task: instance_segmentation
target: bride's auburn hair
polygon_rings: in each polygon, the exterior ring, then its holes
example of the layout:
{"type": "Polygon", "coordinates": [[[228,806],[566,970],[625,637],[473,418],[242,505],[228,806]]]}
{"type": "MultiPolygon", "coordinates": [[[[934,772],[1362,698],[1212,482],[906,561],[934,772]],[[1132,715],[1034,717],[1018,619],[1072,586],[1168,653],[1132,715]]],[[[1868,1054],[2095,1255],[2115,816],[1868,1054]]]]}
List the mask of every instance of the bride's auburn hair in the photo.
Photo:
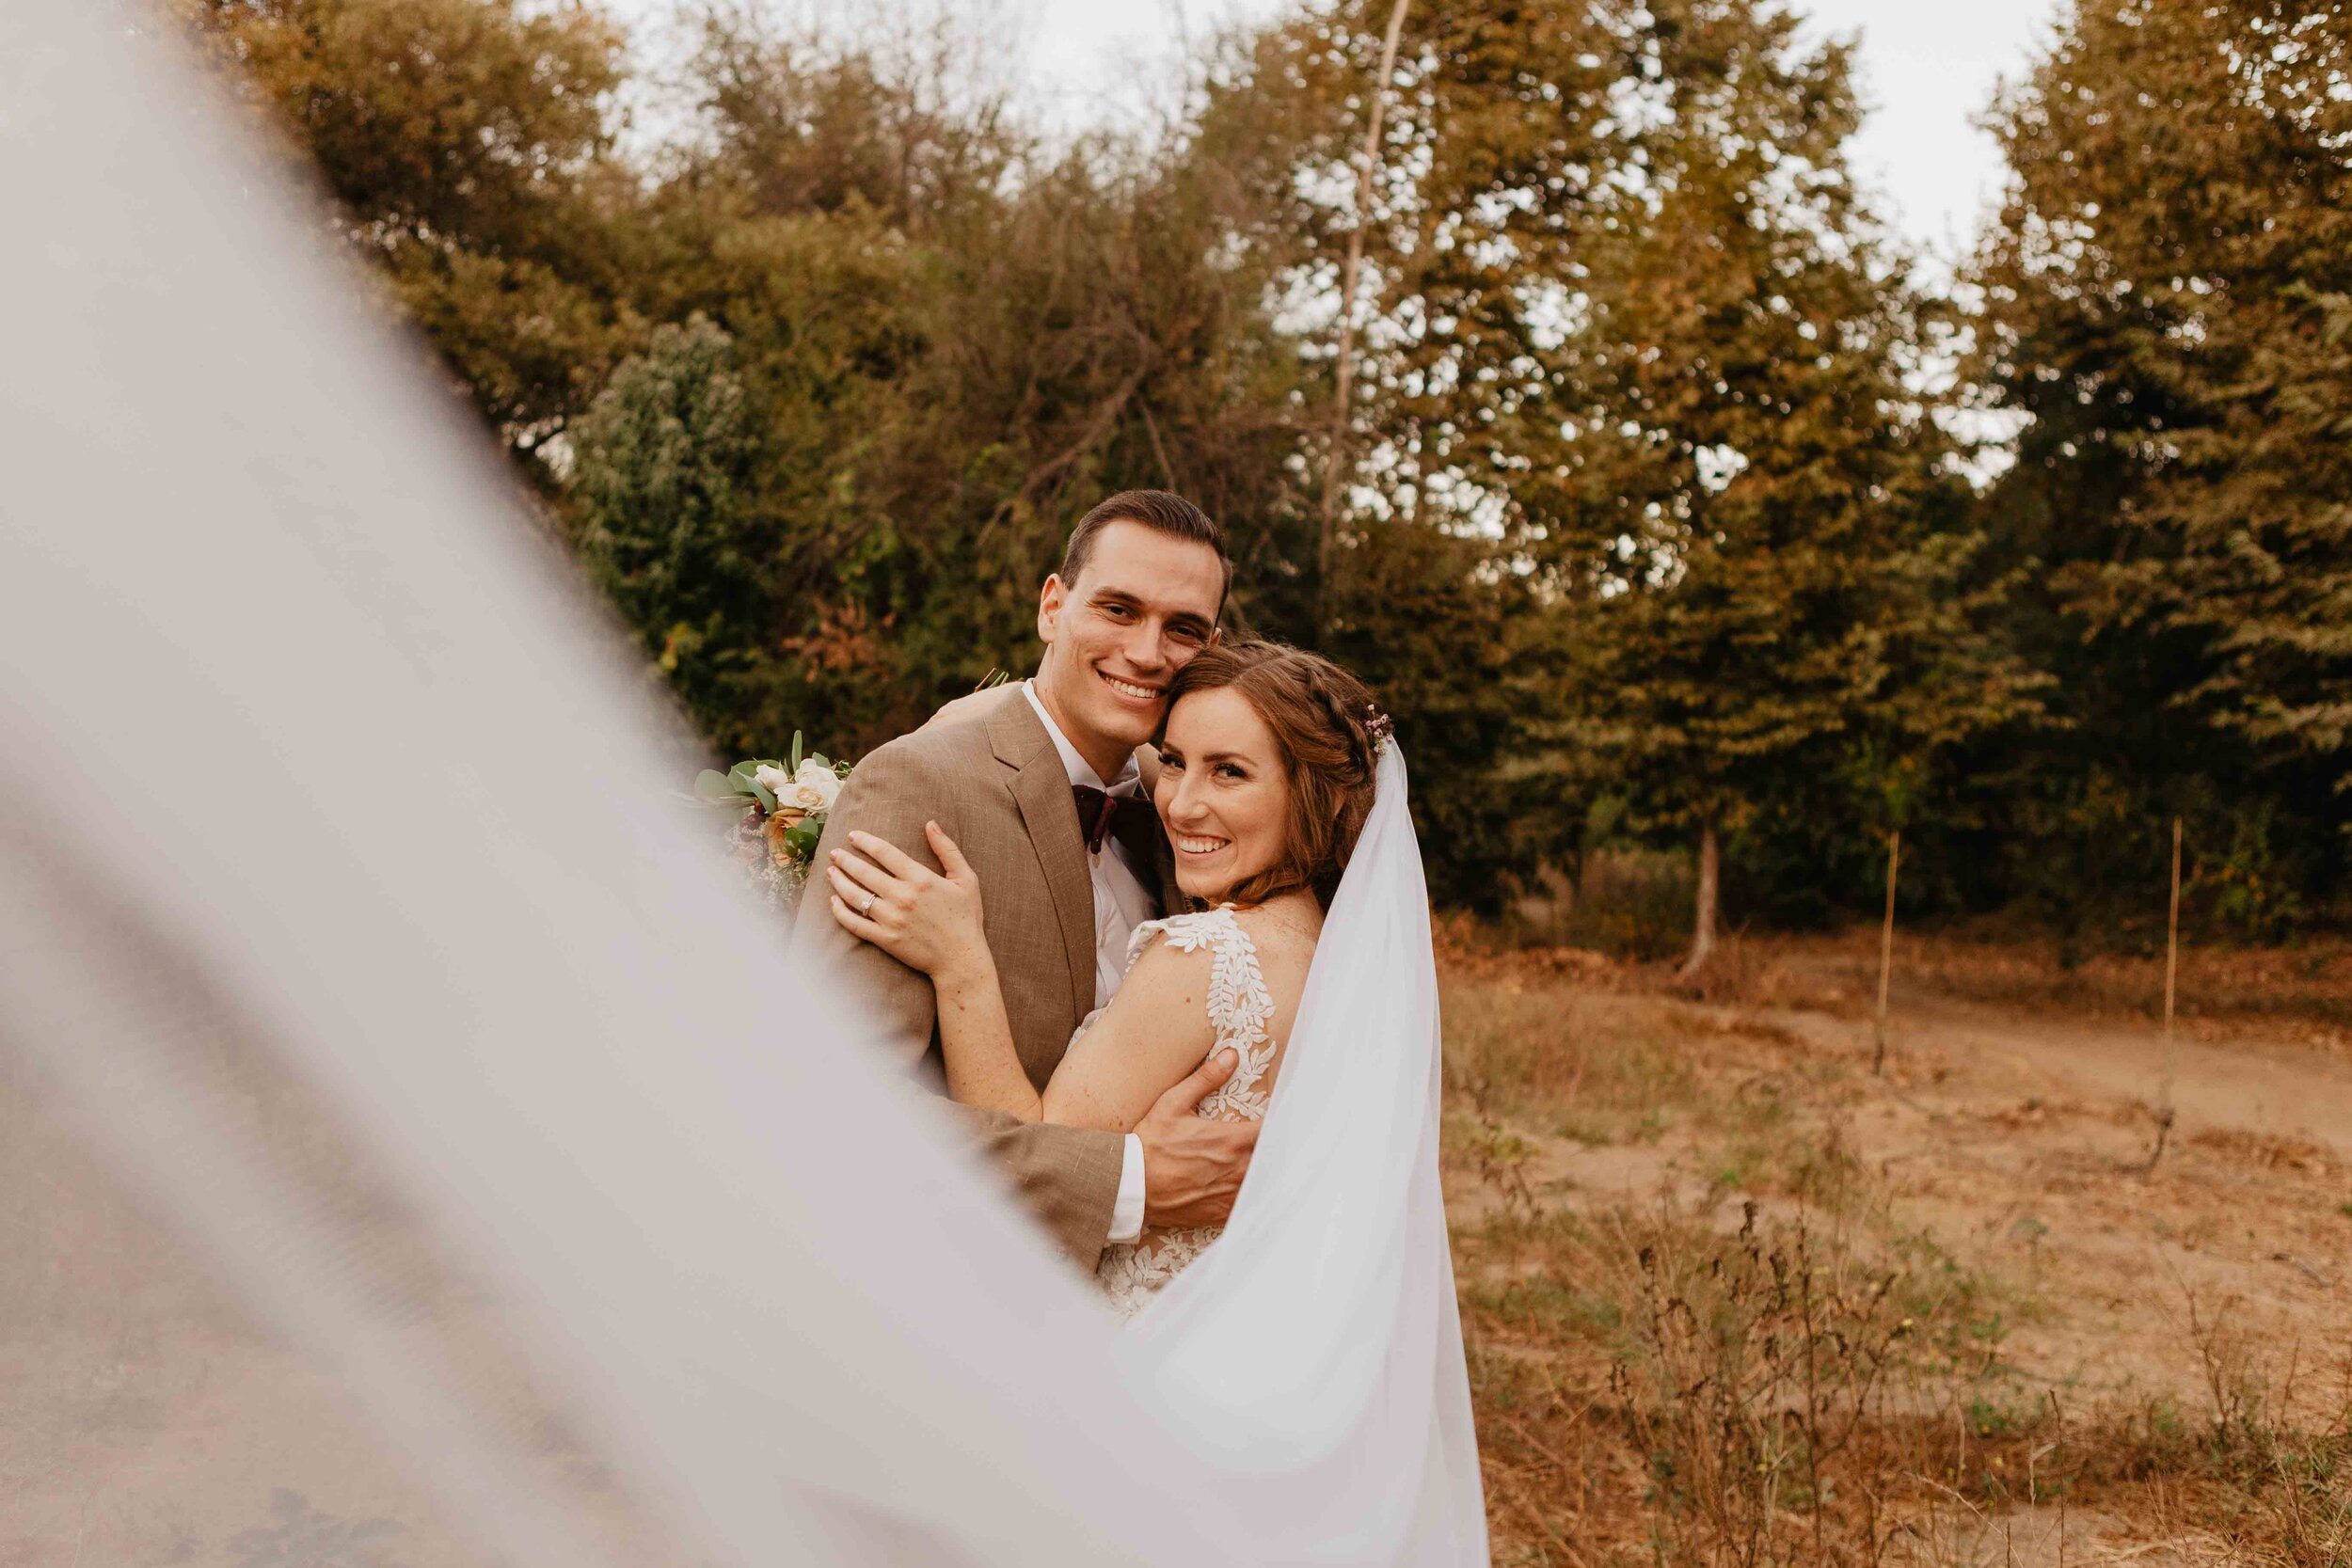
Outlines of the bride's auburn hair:
{"type": "Polygon", "coordinates": [[[1378,710],[1369,690],[1358,677],[1323,657],[1268,640],[1215,643],[1187,661],[1174,676],[1169,689],[1169,712],[1188,694],[1229,687],[1248,701],[1272,733],[1285,770],[1290,804],[1283,850],[1274,865],[1227,891],[1223,898],[1241,906],[1254,905],[1296,889],[1306,888],[1327,909],[1375,800],[1378,736],[1373,725],[1378,710]]]}

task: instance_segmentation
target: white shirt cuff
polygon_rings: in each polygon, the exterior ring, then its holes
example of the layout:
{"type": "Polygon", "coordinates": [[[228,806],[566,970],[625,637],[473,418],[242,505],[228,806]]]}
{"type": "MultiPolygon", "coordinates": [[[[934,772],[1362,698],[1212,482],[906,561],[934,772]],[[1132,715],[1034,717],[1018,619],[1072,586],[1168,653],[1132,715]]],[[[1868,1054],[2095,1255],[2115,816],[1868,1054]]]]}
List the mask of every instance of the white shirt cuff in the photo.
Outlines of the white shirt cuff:
{"type": "Polygon", "coordinates": [[[1106,1245],[1130,1244],[1138,1240],[1142,1229],[1145,1209],[1145,1174],[1143,1150],[1139,1136],[1130,1132],[1124,1138],[1122,1171],[1106,1245]]]}

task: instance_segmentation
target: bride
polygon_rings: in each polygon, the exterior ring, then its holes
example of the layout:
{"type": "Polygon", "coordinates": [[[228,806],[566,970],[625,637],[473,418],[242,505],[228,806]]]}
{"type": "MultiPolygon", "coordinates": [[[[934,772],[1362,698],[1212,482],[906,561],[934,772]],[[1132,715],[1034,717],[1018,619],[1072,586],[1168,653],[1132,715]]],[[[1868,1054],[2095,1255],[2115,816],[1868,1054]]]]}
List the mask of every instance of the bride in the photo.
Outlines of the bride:
{"type": "MultiPolygon", "coordinates": [[[[1199,1106],[1200,1116],[1251,1121],[1265,1117],[1329,907],[1374,804],[1388,724],[1360,681],[1326,658],[1267,641],[1217,645],[1197,655],[1172,678],[1154,803],[1173,848],[1178,887],[1201,909],[1143,923],[1131,937],[1125,976],[1109,1003],[1081,1022],[1062,1061],[1041,1091],[1021,1066],[982,919],[984,891],[957,845],[933,822],[926,832],[945,874],[933,873],[882,839],[857,832],[828,866],[833,916],[848,930],[932,978],[949,1094],[957,1101],[1030,1120],[1126,1133],[1171,1088],[1214,1054],[1231,1053],[1232,1076],[1199,1106]]],[[[1105,1249],[1096,1277],[1117,1310],[1132,1317],[1216,1239],[1220,1227],[1147,1228],[1135,1243],[1105,1249]]]]}

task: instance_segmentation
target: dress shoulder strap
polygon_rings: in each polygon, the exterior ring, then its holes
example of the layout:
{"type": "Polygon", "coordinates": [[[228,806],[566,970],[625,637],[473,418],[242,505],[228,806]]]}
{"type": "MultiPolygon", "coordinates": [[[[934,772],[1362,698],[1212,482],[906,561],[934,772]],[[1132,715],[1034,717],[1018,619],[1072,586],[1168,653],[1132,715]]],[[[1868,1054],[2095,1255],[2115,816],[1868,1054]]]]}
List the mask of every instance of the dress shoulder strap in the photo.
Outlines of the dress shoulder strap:
{"type": "Polygon", "coordinates": [[[1232,910],[1220,907],[1150,919],[1138,924],[1130,935],[1126,961],[1130,968],[1153,941],[1164,937],[1180,951],[1193,951],[1205,944],[1214,944],[1218,939],[1218,927],[1232,923],[1232,910]]]}
{"type": "Polygon", "coordinates": [[[1213,1014],[1217,1010],[1222,978],[1230,974],[1238,982],[1260,975],[1255,942],[1239,924],[1230,905],[1148,920],[1136,926],[1130,938],[1124,965],[1130,969],[1157,939],[1178,951],[1189,953],[1207,947],[1214,955],[1211,1003],[1213,1014]]]}
{"type": "Polygon", "coordinates": [[[1269,1035],[1275,1006],[1260,965],[1256,944],[1230,907],[1221,907],[1158,919],[1138,926],[1130,941],[1129,966],[1157,939],[1184,953],[1208,948],[1213,956],[1206,1006],[1216,1036],[1216,1049],[1234,1048],[1240,1060],[1232,1078],[1200,1105],[1201,1115],[1263,1116],[1266,1098],[1258,1084],[1271,1065],[1275,1048],[1269,1035]]]}

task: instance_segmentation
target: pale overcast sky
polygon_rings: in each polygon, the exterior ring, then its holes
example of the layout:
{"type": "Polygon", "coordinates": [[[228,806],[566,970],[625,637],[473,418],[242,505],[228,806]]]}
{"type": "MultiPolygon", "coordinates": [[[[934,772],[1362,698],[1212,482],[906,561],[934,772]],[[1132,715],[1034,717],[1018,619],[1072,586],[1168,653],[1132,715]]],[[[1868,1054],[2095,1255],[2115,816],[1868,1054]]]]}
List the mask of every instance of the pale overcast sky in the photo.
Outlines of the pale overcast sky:
{"type": "Polygon", "coordinates": [[[2002,170],[1996,146],[1969,123],[1989,103],[1998,80],[2019,78],[2051,33],[2059,7],[2057,0],[1970,0],[1963,6],[1926,0],[1806,0],[1800,7],[1820,30],[1860,34],[1864,97],[1873,110],[1853,149],[1856,174],[1882,192],[1887,214],[1902,230],[1947,261],[1965,244],[1999,191],[2002,170]]]}
{"type": "MultiPolygon", "coordinates": [[[[1887,214],[1905,233],[1947,260],[1973,232],[1981,213],[1999,192],[2000,162],[1993,142],[1969,123],[1989,101],[1998,78],[2020,76],[2035,48],[2046,39],[2059,5],[2052,0],[1797,0],[1793,8],[1811,18],[1815,32],[1860,33],[1864,93],[1873,111],[1854,148],[1856,172],[1883,195],[1887,214]]],[[[1059,101],[1076,105],[1091,101],[1115,114],[1120,63],[1176,50],[1185,30],[1203,35],[1221,23],[1270,17],[1288,8],[1285,0],[1016,0],[1016,10],[1035,19],[1029,51],[1034,71],[1059,101]]]]}
{"type": "MultiPolygon", "coordinates": [[[[1881,194],[1886,214],[1901,230],[1947,261],[1962,249],[1998,187],[2001,167],[1994,144],[1969,122],[1988,103],[1997,78],[2020,75],[2036,46],[2047,38],[2059,0],[1794,0],[1817,30],[1860,34],[1864,92],[1874,109],[1853,150],[1857,173],[1881,194]]],[[[923,15],[944,8],[990,14],[1034,83],[1057,120],[1115,119],[1136,109],[1137,84],[1160,66],[1173,72],[1187,38],[1198,40],[1223,25],[1272,17],[1295,0],[853,0],[866,15],[894,5],[923,15]]],[[[623,17],[651,19],[668,15],[675,0],[607,0],[611,9],[623,17]]],[[[839,16],[837,0],[772,0],[781,12],[839,16]]]]}

